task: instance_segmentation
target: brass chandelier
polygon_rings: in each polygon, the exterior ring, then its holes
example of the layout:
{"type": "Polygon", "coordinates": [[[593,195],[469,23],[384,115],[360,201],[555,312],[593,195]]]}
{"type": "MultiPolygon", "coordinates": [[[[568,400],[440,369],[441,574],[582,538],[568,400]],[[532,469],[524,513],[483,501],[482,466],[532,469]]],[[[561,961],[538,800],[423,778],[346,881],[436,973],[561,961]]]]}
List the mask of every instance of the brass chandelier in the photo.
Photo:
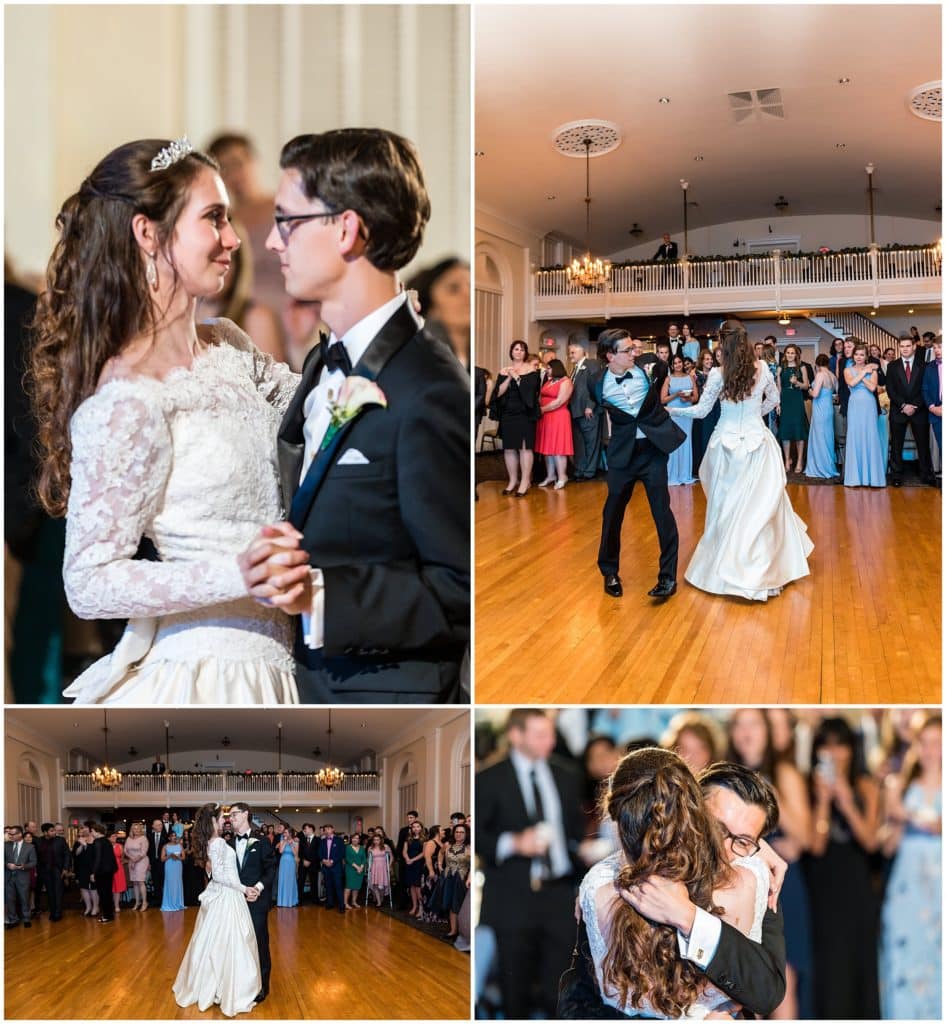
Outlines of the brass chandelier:
{"type": "Polygon", "coordinates": [[[336,767],[331,764],[331,737],[332,733],[331,720],[331,709],[329,709],[328,730],[327,759],[329,763],[317,772],[316,777],[317,783],[323,786],[327,789],[331,789],[341,784],[345,777],[345,773],[340,768],[336,767]]]}
{"type": "Polygon", "coordinates": [[[105,789],[111,789],[120,786],[122,781],[122,773],[109,766],[107,711],[104,711],[104,726],[103,731],[105,735],[105,764],[94,769],[90,774],[92,785],[105,789]]]}
{"type": "Polygon", "coordinates": [[[590,211],[591,207],[590,184],[590,151],[592,140],[586,137],[583,141],[586,159],[586,193],[584,201],[586,206],[586,251],[581,260],[576,257],[566,269],[567,280],[571,284],[576,284],[589,289],[605,285],[609,281],[611,273],[611,265],[610,261],[592,257],[590,249],[590,211]]]}

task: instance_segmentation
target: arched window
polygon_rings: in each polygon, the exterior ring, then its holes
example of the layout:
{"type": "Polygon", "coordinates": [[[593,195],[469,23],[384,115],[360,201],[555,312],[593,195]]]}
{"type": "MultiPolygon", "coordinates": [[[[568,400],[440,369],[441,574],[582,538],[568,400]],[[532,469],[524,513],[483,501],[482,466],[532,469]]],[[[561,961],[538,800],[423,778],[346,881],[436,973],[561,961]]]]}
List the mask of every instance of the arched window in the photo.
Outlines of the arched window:
{"type": "Polygon", "coordinates": [[[455,810],[463,811],[468,814],[472,813],[471,798],[471,750],[470,739],[467,734],[462,744],[457,747],[452,768],[452,774],[451,791],[453,796],[451,812],[455,810]]]}
{"type": "Polygon", "coordinates": [[[43,791],[40,773],[36,766],[27,755],[22,755],[19,761],[17,771],[17,781],[19,816],[19,821],[24,823],[33,820],[39,822],[43,820],[43,791]]]}
{"type": "Polygon", "coordinates": [[[418,784],[414,760],[409,756],[400,773],[398,780],[398,822],[405,822],[408,811],[421,809],[417,806],[418,796],[418,784]]]}

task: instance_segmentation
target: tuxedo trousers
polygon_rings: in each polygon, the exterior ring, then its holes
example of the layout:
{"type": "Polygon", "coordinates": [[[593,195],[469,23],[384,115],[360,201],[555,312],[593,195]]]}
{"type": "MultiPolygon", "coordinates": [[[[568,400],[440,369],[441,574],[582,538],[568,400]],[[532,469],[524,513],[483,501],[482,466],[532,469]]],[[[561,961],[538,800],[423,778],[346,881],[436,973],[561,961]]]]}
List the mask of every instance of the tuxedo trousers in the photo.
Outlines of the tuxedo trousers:
{"type": "MultiPolygon", "coordinates": [[[[300,903],[303,902],[306,881],[308,881],[309,887],[309,897],[311,902],[317,903],[319,886],[318,884],[320,867],[318,863],[317,859],[310,860],[310,864],[307,868],[302,862],[302,858],[300,854],[300,864],[298,880],[299,886],[299,897],[300,903]]],[[[310,856],[317,858],[317,851],[310,856]]]]}
{"type": "Polygon", "coordinates": [[[574,452],[574,474],[576,479],[592,479],[596,474],[601,457],[602,439],[602,424],[601,417],[595,415],[590,419],[583,416],[572,419],[574,452]]]}
{"type": "Polygon", "coordinates": [[[42,883],[47,895],[48,909],[50,917],[57,919],[62,916],[62,906],[64,891],[64,884],[61,871],[54,868],[40,868],[38,872],[38,878],[42,883]]]}
{"type": "Polygon", "coordinates": [[[261,990],[263,994],[268,993],[269,989],[271,970],[271,962],[268,923],[268,914],[271,907],[271,902],[261,897],[255,901],[247,903],[257,942],[261,979],[261,990]]]}
{"type": "Polygon", "coordinates": [[[921,415],[915,414],[909,417],[893,412],[889,415],[890,443],[890,468],[892,477],[897,478],[902,476],[903,468],[902,457],[907,425],[911,426],[916,446],[920,472],[922,480],[928,480],[933,476],[929,439],[929,421],[925,409],[921,415]]]}
{"type": "Polygon", "coordinates": [[[659,579],[676,580],[679,543],[678,529],[671,508],[668,484],[668,455],[657,448],[648,439],[637,439],[629,466],[619,468],[609,464],[607,476],[608,495],[602,512],[602,531],[597,564],[603,576],[619,573],[622,528],[626,509],[638,480],[644,485],[660,546],[659,579]]]}
{"type": "Polygon", "coordinates": [[[95,887],[99,897],[99,909],[101,917],[106,920],[113,920],[115,915],[112,889],[115,872],[106,873],[96,872],[95,881],[95,887]]]}

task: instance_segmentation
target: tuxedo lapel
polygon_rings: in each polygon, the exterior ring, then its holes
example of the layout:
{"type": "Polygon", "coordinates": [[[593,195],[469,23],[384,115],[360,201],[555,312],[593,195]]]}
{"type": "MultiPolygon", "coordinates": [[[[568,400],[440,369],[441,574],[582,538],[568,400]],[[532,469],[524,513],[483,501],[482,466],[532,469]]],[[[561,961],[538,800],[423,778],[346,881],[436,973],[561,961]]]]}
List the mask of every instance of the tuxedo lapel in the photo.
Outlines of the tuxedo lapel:
{"type": "Polygon", "coordinates": [[[299,484],[304,453],[304,435],[303,430],[305,419],[304,408],[305,400],[318,381],[323,365],[319,343],[307,355],[299,385],[285,413],[277,435],[277,446],[281,495],[285,509],[289,509],[295,492],[299,484]]]}

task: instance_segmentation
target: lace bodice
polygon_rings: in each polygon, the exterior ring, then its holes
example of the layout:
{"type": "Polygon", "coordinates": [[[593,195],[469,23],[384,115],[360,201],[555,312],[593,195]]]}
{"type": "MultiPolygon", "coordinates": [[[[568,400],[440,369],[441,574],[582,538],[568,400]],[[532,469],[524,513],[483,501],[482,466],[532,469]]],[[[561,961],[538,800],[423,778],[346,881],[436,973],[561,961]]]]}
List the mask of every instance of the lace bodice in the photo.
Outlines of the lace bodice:
{"type": "MultiPolygon", "coordinates": [[[[734,442],[761,439],[766,429],[762,417],[779,405],[779,393],[771,373],[765,364],[757,363],[758,375],[749,396],[738,402],[720,399],[720,417],[713,436],[729,446],[734,442]]],[[[699,401],[692,406],[673,409],[673,416],[702,419],[707,416],[721,395],[723,385],[722,370],[718,367],[711,370],[699,401]]]]}
{"type": "Polygon", "coordinates": [[[253,539],[262,524],[282,518],[276,458],[276,431],[298,383],[298,376],[258,351],[245,333],[229,320],[212,321],[213,345],[196,357],[191,369],[173,369],[164,380],[141,377],[110,380],[76,410],[71,423],[72,459],[64,567],[66,593],[72,609],[82,618],[130,618],[183,612],[246,597],[235,556],[253,539]],[[133,560],[143,535],[153,540],[162,561],[133,560]]]}
{"type": "Polygon", "coordinates": [[[236,854],[233,848],[222,837],[218,836],[209,841],[208,848],[212,882],[225,887],[235,889],[243,892],[245,888],[240,880],[236,854]]]}
{"type": "MultiPolygon", "coordinates": [[[[633,1016],[656,1017],[660,1016],[644,998],[640,1010],[632,1007],[629,1000],[627,1006],[619,1006],[616,995],[607,993],[603,980],[603,965],[607,951],[606,933],[614,895],[614,884],[623,866],[623,854],[618,851],[594,865],[585,876],[580,886],[579,899],[582,916],[585,923],[598,986],[605,1003],[633,1016]]],[[[768,871],[757,857],[736,859],[733,863],[752,871],[756,878],[754,916],[748,935],[753,941],[760,942],[768,894],[768,871]]],[[[684,1018],[703,1018],[714,1009],[728,1008],[730,1001],[727,995],[707,982],[696,1003],[688,1008],[684,1018]]]]}

